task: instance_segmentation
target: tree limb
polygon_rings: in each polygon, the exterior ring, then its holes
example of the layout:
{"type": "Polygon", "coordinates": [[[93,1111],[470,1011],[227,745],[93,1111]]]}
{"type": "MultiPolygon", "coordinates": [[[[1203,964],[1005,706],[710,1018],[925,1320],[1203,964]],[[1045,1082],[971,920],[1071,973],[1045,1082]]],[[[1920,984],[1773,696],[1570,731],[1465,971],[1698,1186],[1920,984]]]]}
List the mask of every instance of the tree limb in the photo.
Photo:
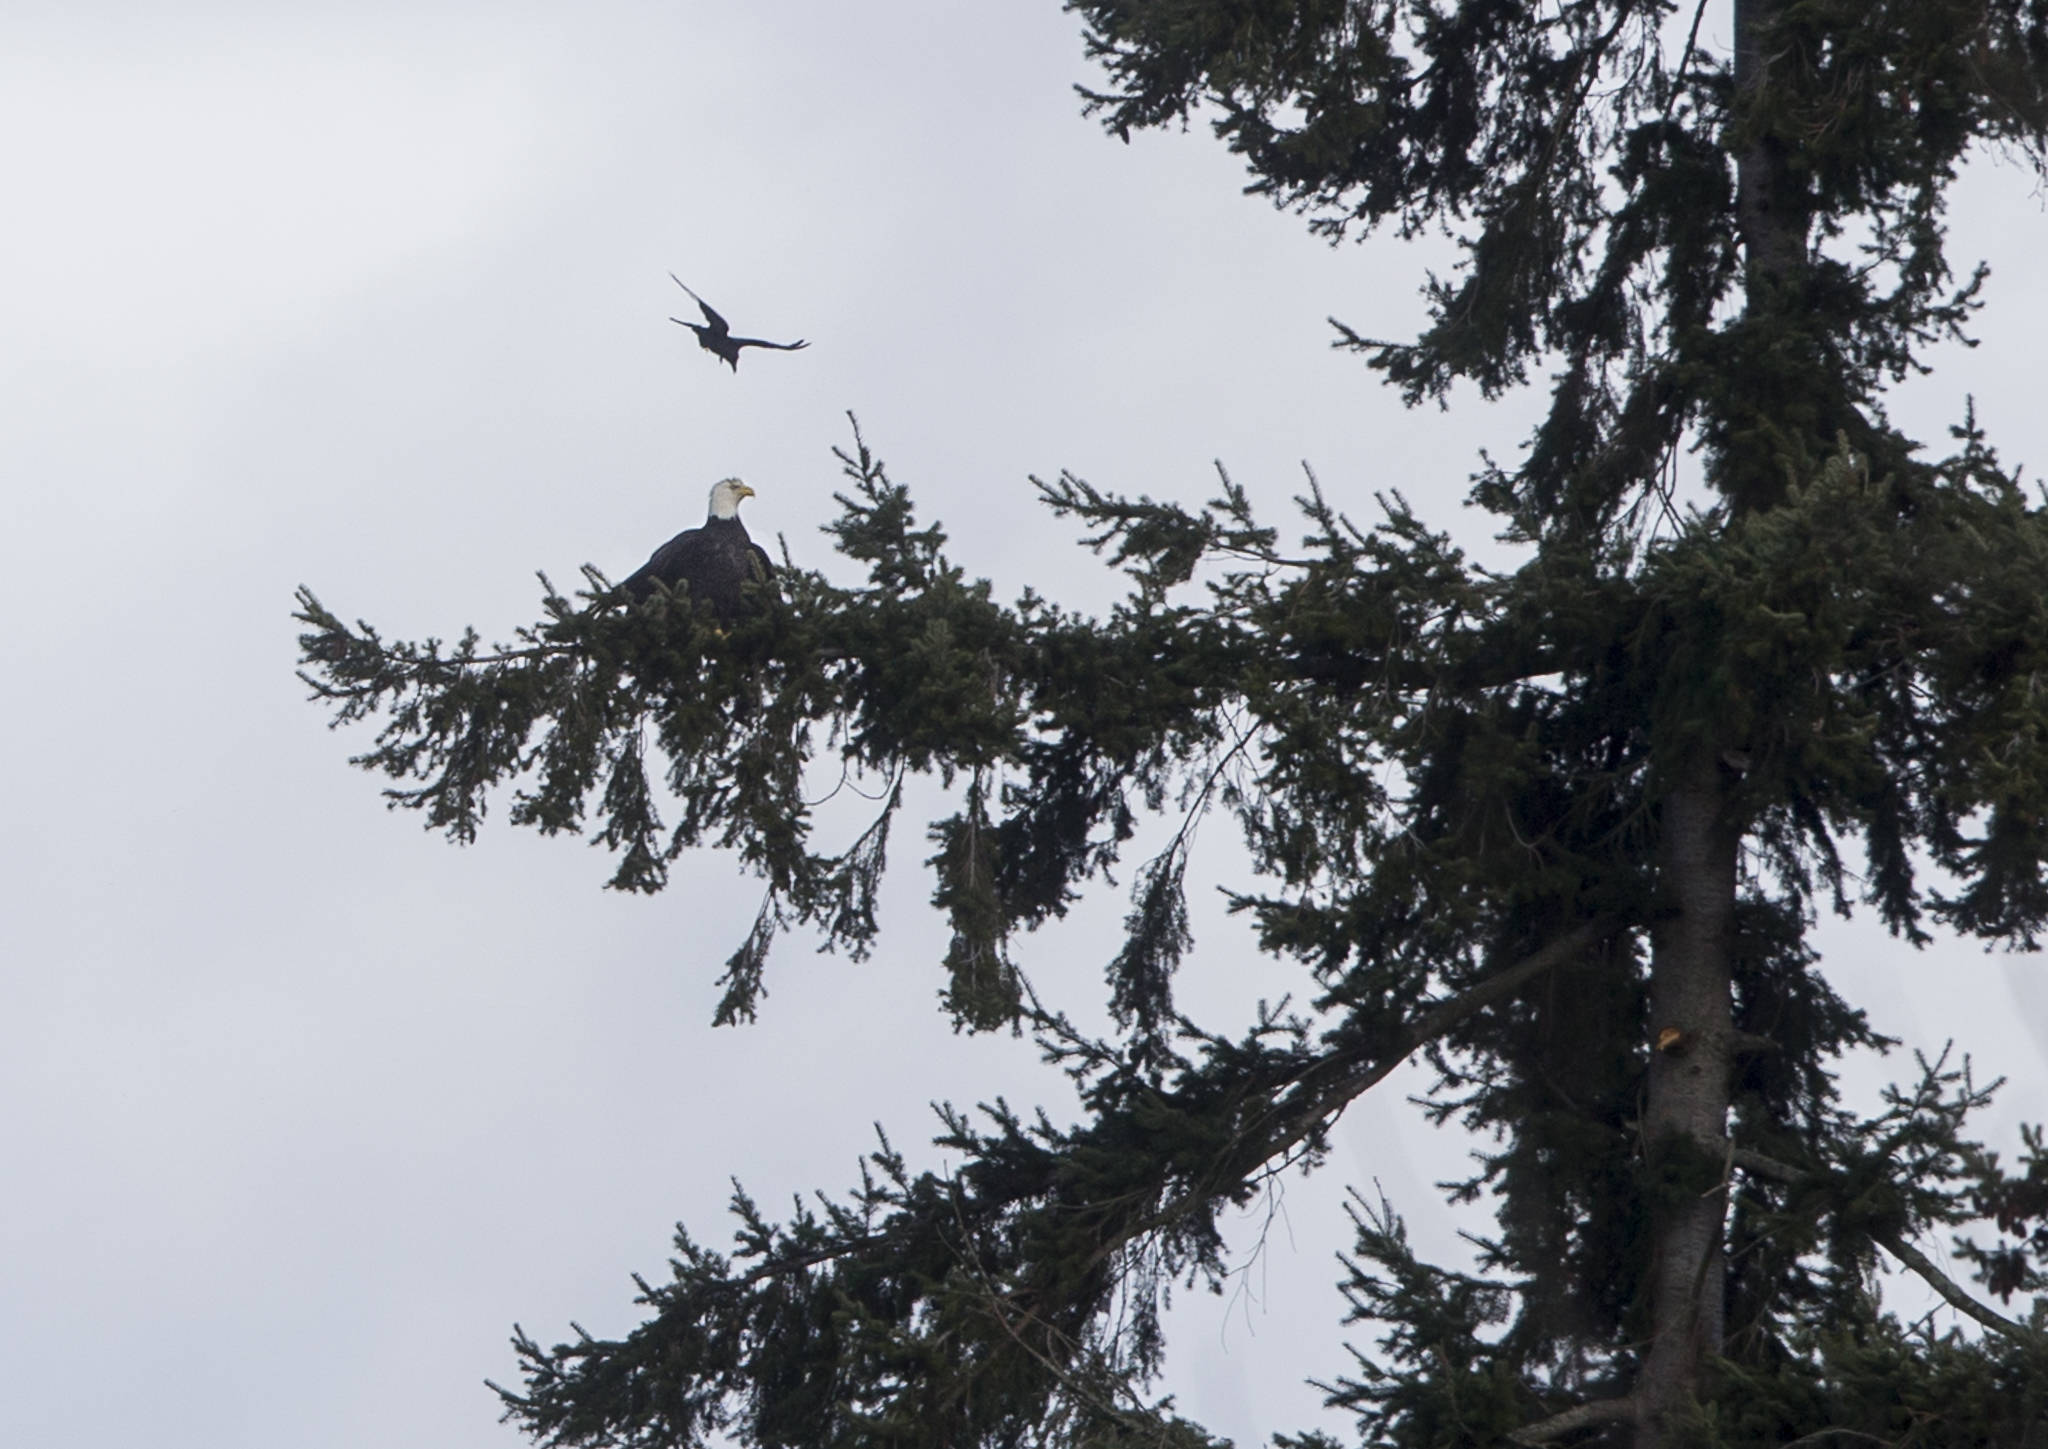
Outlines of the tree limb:
{"type": "MultiPolygon", "coordinates": [[[[1992,1331],[2021,1344],[2037,1348],[2048,1348],[2048,1340],[2036,1331],[1996,1312],[1976,1299],[1908,1241],[1898,1229],[1873,1229],[1872,1237],[1906,1267],[1918,1275],[1950,1305],[1992,1331]]],[[[1732,1154],[1736,1166],[1790,1186],[1817,1180],[1817,1176],[1753,1150],[1738,1148],[1732,1154]]]]}
{"type": "Polygon", "coordinates": [[[1538,1422],[1510,1432],[1505,1436],[1516,1444],[1535,1445],[1551,1442],[1576,1429],[1601,1424],[1628,1422],[1636,1418],[1637,1407],[1633,1397],[1614,1400],[1601,1400],[1580,1405],[1538,1422]]]}
{"type": "Polygon", "coordinates": [[[1733,1164],[1759,1176],[1790,1185],[1801,1183],[1809,1179],[1812,1175],[1788,1164],[1751,1149],[1735,1147],[1732,1153],[1733,1164]]]}
{"type": "Polygon", "coordinates": [[[1513,993],[1530,980],[1610,937],[1626,923],[1618,916],[1604,916],[1585,922],[1517,963],[1498,972],[1465,991],[1437,1005],[1410,1027],[1404,1055],[1440,1036],[1481,1009],[1513,993]]]}
{"type": "Polygon", "coordinates": [[[1430,1008],[1402,1029],[1390,1045],[1376,1040],[1338,1048],[1303,1067],[1272,1107],[1241,1128],[1233,1142],[1234,1150],[1220,1155],[1214,1166],[1119,1240],[1124,1241],[1172,1222],[1209,1196],[1216,1183],[1243,1177],[1310,1138],[1347,1105],[1389,1075],[1417,1049],[1438,1038],[1488,1006],[1513,994],[1529,981],[1604,940],[1627,924],[1620,916],[1602,916],[1583,923],[1528,956],[1430,1008]]]}
{"type": "Polygon", "coordinates": [[[2048,1341],[2032,1329],[2007,1318],[1979,1302],[1910,1243],[1896,1230],[1883,1230],[1874,1234],[1877,1240],[1903,1264],[1920,1276],[1950,1305],[1990,1330],[2019,1343],[2038,1349],[2048,1349],[2048,1341]]]}

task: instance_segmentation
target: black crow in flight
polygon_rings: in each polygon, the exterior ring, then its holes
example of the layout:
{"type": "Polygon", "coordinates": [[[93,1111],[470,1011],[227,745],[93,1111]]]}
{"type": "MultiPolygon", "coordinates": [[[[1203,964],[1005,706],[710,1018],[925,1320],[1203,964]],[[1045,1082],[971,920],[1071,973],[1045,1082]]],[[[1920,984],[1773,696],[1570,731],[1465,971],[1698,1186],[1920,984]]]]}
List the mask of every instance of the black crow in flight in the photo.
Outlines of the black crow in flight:
{"type": "Polygon", "coordinates": [[[781,350],[797,350],[808,346],[807,341],[801,339],[792,343],[781,343],[752,338],[732,336],[729,324],[721,315],[671,272],[671,279],[697,302],[709,325],[702,325],[675,318],[669,319],[695,332],[701,347],[723,360],[736,372],[740,348],[751,346],[781,350]]]}

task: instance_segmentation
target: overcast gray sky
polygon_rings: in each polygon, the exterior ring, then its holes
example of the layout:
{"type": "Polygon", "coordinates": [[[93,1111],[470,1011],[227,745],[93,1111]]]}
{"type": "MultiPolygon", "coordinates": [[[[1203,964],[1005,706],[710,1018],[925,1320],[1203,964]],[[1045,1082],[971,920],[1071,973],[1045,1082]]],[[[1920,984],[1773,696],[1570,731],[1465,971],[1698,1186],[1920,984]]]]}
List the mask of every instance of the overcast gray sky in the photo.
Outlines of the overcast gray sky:
{"type": "MultiPolygon", "coordinates": [[[[726,858],[690,857],[653,901],[602,893],[607,861],[581,845],[500,831],[457,851],[383,805],[292,677],[294,584],[397,635],[509,634],[537,612],[536,568],[567,584],[585,560],[619,575],[701,511],[713,479],[746,476],[750,527],[820,564],[849,408],[971,572],[1099,608],[1114,583],[1033,500],[1025,475],[1071,468],[1105,487],[1204,499],[1219,457],[1279,521],[1304,459],[1358,516],[1389,486],[1484,548],[1485,526],[1458,506],[1479,445],[1512,446],[1529,405],[1404,413],[1328,341],[1330,312],[1371,335],[1410,326],[1424,258],[1390,245],[1329,250],[1241,189],[1238,168],[1205,134],[1113,143],[1077,115],[1078,27],[1049,0],[994,3],[61,5],[15,0],[0,48],[0,450],[6,789],[0,973],[0,1391],[11,1443],[80,1446],[511,1446],[481,1378],[511,1379],[514,1318],[544,1340],[631,1326],[629,1271],[659,1274],[675,1219],[720,1242],[730,1173],[768,1203],[850,1182],[877,1118],[922,1162],[931,1099],[1065,1102],[1023,1042],[954,1037],[934,1010],[942,946],[912,830],[900,835],[881,951],[861,966],[783,943],[760,1025],[712,1031],[713,980],[759,899],[726,858]],[[736,378],[665,318],[686,308],[671,268],[755,336],[811,338],[803,354],[749,354],[736,378]]],[[[1381,1184],[1429,1247],[1456,1247],[1430,1181],[1460,1171],[1464,1145],[1418,1124],[1395,1079],[1345,1119],[1328,1169],[1298,1182],[1238,1292],[1177,1310],[1171,1382],[1186,1411],[1247,1444],[1318,1419],[1304,1375],[1341,1373],[1333,1263],[1342,1186],[1381,1184]]],[[[1867,928],[1827,930],[1828,972],[1889,1031],[1934,1048],[1951,1034],[2011,1085],[1989,1133],[2048,1114],[2048,995],[2038,963],[1949,944],[1916,958],[1867,928]]],[[[1984,344],[1902,398],[1899,415],[1931,438],[1971,392],[2008,458],[2048,457],[2037,342],[2048,322],[2043,209],[2020,169],[1984,164],[1962,186],[1956,253],[1994,261],[1984,344]]],[[[1180,999],[1216,1024],[1297,984],[1208,914],[1180,999]]],[[[1066,1001],[1091,995],[1116,898],[1019,947],[1032,977],[1066,1001]]]]}

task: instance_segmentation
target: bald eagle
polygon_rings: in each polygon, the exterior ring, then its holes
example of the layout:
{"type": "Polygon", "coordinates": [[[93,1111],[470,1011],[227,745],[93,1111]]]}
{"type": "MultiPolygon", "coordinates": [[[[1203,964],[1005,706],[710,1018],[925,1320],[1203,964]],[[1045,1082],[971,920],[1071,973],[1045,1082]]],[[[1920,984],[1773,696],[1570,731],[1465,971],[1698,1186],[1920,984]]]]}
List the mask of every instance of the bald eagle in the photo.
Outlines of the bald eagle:
{"type": "Polygon", "coordinates": [[[624,581],[621,588],[637,601],[654,593],[657,582],[675,590],[686,585],[691,599],[709,610],[719,622],[728,622],[759,605],[757,599],[748,599],[742,587],[751,580],[762,590],[772,589],[776,569],[769,554],[751,540],[737,513],[741,500],[754,495],[754,490],[738,478],[726,478],[711,489],[708,518],[702,527],[682,532],[655,550],[647,562],[624,581]]]}
{"type": "Polygon", "coordinates": [[[670,320],[695,332],[700,346],[726,362],[736,372],[740,349],[750,346],[780,350],[798,350],[808,346],[807,341],[800,339],[791,343],[781,343],[746,337],[733,337],[727,320],[671,272],[672,280],[696,301],[708,325],[693,323],[672,316],[670,320]]]}

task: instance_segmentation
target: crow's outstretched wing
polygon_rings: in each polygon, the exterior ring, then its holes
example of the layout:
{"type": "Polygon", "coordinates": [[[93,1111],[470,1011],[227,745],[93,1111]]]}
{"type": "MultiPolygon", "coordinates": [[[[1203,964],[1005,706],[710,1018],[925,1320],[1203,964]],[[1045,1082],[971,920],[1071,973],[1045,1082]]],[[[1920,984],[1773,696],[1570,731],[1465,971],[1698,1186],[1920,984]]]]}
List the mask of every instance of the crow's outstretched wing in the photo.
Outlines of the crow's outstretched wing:
{"type": "Polygon", "coordinates": [[[804,348],[809,345],[807,341],[802,339],[789,343],[781,343],[751,338],[735,337],[730,339],[731,344],[736,348],[752,346],[782,350],[795,350],[804,348]]]}
{"type": "MultiPolygon", "coordinates": [[[[695,301],[716,335],[729,335],[729,323],[713,308],[671,272],[671,279],[695,301]]],[[[682,323],[680,319],[670,319],[686,326],[693,324],[682,323]]]]}

